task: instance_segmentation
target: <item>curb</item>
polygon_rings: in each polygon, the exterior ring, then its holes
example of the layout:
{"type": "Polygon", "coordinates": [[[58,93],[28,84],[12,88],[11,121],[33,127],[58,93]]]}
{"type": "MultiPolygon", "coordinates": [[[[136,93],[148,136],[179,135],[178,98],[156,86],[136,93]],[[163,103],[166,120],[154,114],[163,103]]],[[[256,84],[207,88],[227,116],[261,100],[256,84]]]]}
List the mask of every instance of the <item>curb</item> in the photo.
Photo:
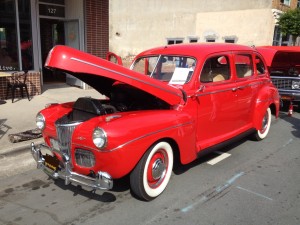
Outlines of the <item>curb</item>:
{"type": "Polygon", "coordinates": [[[44,143],[44,142],[43,138],[37,138],[39,139],[28,140],[30,141],[25,141],[20,145],[15,147],[9,148],[7,148],[3,150],[1,150],[0,156],[0,160],[3,157],[11,157],[19,155],[26,152],[26,151],[30,151],[30,144],[33,142],[37,145],[44,143]]]}

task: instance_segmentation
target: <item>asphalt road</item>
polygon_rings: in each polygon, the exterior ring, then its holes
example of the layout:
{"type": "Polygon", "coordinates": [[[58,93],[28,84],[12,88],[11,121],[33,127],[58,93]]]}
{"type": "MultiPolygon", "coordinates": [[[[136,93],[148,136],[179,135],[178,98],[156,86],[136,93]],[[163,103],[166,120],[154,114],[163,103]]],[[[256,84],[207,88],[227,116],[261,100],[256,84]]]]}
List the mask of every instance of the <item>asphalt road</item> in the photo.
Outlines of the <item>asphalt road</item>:
{"type": "MultiPolygon", "coordinates": [[[[71,185],[66,186],[60,181],[54,182],[32,165],[21,173],[10,177],[0,179],[0,224],[41,224],[45,225],[62,224],[103,224],[107,225],[130,224],[172,224],[176,225],[187,224],[209,224],[232,225],[239,224],[260,225],[269,224],[296,225],[300,224],[300,114],[296,112],[291,118],[282,113],[277,121],[273,122],[268,138],[260,142],[256,142],[246,139],[222,149],[217,153],[211,154],[175,171],[165,192],[158,198],[150,202],[144,202],[137,200],[131,196],[127,179],[120,180],[114,190],[94,193],[71,185]],[[221,153],[224,159],[218,162],[217,158],[221,153]]],[[[31,156],[29,154],[20,158],[20,162],[31,156]]]]}

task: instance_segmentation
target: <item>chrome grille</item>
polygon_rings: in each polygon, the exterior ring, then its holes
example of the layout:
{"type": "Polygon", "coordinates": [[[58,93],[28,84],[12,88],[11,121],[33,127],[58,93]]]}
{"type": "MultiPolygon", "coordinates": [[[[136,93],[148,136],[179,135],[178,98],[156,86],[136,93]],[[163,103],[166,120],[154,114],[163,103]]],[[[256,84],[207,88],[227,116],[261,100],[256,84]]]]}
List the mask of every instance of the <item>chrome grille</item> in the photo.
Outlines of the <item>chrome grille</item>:
{"type": "Polygon", "coordinates": [[[279,89],[291,89],[292,80],[290,79],[286,79],[272,78],[272,83],[279,89]]]}
{"type": "Polygon", "coordinates": [[[69,120],[66,115],[56,121],[55,125],[56,127],[57,136],[59,148],[62,153],[66,153],[69,157],[70,155],[70,151],[72,136],[75,129],[81,122],[77,122],[69,121],[69,120]]]}

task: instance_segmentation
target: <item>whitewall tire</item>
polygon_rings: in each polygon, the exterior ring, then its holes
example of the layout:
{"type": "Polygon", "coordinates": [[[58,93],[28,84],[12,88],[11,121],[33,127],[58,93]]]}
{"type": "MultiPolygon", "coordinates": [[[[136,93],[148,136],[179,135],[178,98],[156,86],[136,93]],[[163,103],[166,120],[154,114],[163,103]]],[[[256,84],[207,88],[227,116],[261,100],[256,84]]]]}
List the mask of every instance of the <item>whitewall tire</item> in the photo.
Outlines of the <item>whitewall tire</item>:
{"type": "Polygon", "coordinates": [[[254,138],[259,141],[265,139],[267,136],[269,132],[271,124],[271,121],[272,117],[270,108],[267,108],[267,109],[263,118],[262,119],[261,123],[262,125],[261,129],[255,131],[254,138]]]}
{"type": "Polygon", "coordinates": [[[174,159],[173,152],[172,148],[169,143],[163,141],[157,143],[148,149],[144,156],[141,159],[130,175],[130,181],[131,189],[135,195],[139,198],[144,200],[149,201],[155,198],[161,194],[165,189],[170,179],[172,172],[174,159]]]}

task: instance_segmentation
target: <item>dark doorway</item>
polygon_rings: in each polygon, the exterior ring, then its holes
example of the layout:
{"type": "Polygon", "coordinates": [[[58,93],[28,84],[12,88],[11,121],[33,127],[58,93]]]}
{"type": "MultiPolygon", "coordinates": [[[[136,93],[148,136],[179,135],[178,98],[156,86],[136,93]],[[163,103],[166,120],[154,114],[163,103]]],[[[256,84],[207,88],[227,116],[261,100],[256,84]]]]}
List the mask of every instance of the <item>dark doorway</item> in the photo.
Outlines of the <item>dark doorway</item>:
{"type": "MultiPolygon", "coordinates": [[[[64,45],[65,43],[65,39],[64,22],[59,20],[53,19],[47,19],[41,18],[40,21],[40,26],[41,48],[42,62],[44,66],[48,54],[51,49],[56,45],[64,45]]],[[[55,82],[66,82],[66,75],[63,73],[51,71],[43,67],[43,81],[44,83],[55,82]]]]}

